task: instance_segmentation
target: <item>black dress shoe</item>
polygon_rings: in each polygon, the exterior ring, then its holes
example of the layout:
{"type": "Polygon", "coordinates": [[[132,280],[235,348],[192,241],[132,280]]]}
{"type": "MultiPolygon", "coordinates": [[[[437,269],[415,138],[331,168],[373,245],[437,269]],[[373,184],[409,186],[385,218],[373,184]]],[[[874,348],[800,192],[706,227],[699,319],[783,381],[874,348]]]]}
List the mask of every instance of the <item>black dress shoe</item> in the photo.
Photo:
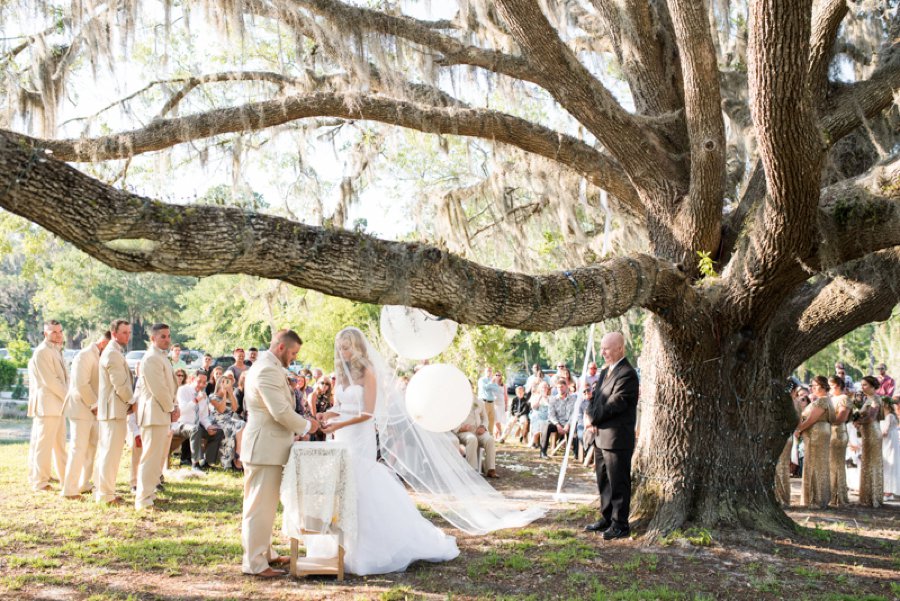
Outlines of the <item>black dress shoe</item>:
{"type": "Polygon", "coordinates": [[[588,525],[584,527],[584,530],[590,532],[603,532],[607,530],[611,525],[611,521],[604,518],[596,522],[588,525]]]}
{"type": "Polygon", "coordinates": [[[607,530],[603,532],[603,540],[612,540],[622,538],[626,538],[630,536],[630,530],[627,526],[623,528],[613,523],[607,530]]]}

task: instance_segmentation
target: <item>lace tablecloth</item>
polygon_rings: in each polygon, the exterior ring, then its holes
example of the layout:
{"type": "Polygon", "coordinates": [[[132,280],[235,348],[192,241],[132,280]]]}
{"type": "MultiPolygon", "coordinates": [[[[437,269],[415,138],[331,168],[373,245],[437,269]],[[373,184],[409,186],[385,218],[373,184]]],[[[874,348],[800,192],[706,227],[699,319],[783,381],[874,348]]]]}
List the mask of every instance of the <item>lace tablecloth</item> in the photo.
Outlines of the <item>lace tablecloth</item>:
{"type": "Polygon", "coordinates": [[[299,539],[310,532],[317,532],[325,534],[343,534],[345,539],[355,539],[357,528],[357,491],[353,474],[349,446],[335,442],[295,442],[292,447],[290,456],[284,472],[280,494],[284,509],[282,530],[285,536],[299,539]]]}

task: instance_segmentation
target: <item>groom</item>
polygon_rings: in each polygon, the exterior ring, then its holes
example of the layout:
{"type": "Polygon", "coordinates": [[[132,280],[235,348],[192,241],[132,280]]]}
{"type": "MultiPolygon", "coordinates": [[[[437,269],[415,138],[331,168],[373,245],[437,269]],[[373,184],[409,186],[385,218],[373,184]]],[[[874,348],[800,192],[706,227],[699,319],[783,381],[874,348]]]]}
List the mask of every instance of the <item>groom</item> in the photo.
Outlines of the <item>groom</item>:
{"type": "Polygon", "coordinates": [[[245,469],[242,532],[242,571],[246,574],[267,578],[284,575],[286,571],[272,568],[269,564],[284,565],[289,564],[289,557],[276,555],[271,546],[272,533],[278,502],[283,469],[288,460],[294,436],[315,432],[319,424],[313,420],[308,421],[294,412],[294,394],[288,382],[286,369],[296,357],[302,344],[300,337],[293,330],[280,330],[274,336],[267,353],[262,354],[247,372],[244,402],[248,412],[248,421],[242,439],[241,458],[245,469]]]}
{"type": "Polygon", "coordinates": [[[602,531],[604,540],[610,540],[627,537],[630,533],[628,522],[631,492],[631,461],[635,443],[636,412],[639,386],[637,374],[625,357],[624,338],[621,333],[613,332],[605,335],[601,341],[601,353],[606,363],[594,390],[587,412],[591,424],[590,428],[595,434],[595,468],[601,500],[601,519],[585,528],[589,532],[602,531]]]}

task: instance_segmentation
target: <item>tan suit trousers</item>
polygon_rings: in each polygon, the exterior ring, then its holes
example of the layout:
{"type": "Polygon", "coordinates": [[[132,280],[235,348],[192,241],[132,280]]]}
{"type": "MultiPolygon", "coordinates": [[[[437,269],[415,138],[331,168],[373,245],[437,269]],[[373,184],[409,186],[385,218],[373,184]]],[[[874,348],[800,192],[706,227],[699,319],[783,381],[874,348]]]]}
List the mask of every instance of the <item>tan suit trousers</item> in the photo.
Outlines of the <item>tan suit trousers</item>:
{"type": "Polygon", "coordinates": [[[466,452],[466,458],[472,468],[479,471],[478,458],[478,448],[483,447],[485,452],[484,467],[485,470],[491,470],[496,468],[495,459],[496,455],[495,450],[495,442],[489,431],[478,436],[473,432],[457,432],[458,440],[465,446],[466,452]]]}
{"type": "Polygon", "coordinates": [[[244,463],[244,498],[243,505],[242,538],[243,553],[242,558],[242,571],[246,574],[258,574],[269,568],[269,560],[278,557],[270,545],[279,497],[283,466],[275,465],[253,465],[244,463]]]}
{"type": "Polygon", "coordinates": [[[76,496],[91,489],[91,480],[94,475],[95,457],[97,449],[99,428],[97,420],[69,419],[70,436],[66,476],[62,488],[61,494],[65,496],[76,496]]]}
{"type": "Polygon", "coordinates": [[[161,425],[157,426],[141,426],[142,447],[136,487],[135,509],[143,509],[153,505],[156,495],[156,486],[160,483],[163,467],[163,463],[169,447],[169,426],[161,425]]]}
{"type": "Polygon", "coordinates": [[[786,507],[790,505],[791,499],[790,466],[790,462],[793,440],[789,438],[778,460],[776,467],[775,493],[776,499],[782,506],[786,507]]]}
{"type": "Polygon", "coordinates": [[[496,417],[494,406],[496,401],[492,402],[484,402],[485,412],[487,416],[487,433],[493,433],[496,417]]]}
{"type": "Polygon", "coordinates": [[[116,497],[115,489],[117,476],[124,447],[127,430],[127,423],[125,419],[99,421],[98,451],[97,460],[97,480],[94,499],[98,502],[110,502],[116,497]]]}
{"type": "MultiPolygon", "coordinates": [[[[131,462],[130,485],[133,489],[138,486],[138,471],[143,451],[143,448],[135,446],[133,438],[132,437],[131,448],[131,462]]],[[[166,427],[168,431],[166,435],[166,440],[165,444],[166,450],[161,454],[160,471],[160,476],[167,471],[169,455],[167,451],[171,446],[173,434],[170,428],[166,427]]],[[[142,445],[147,444],[142,441],[142,445]]]]}
{"type": "Polygon", "coordinates": [[[66,429],[65,418],[61,416],[41,417],[33,417],[30,456],[31,461],[30,470],[30,483],[35,491],[49,486],[53,467],[56,471],[60,481],[64,482],[67,459],[66,454],[66,429]]]}

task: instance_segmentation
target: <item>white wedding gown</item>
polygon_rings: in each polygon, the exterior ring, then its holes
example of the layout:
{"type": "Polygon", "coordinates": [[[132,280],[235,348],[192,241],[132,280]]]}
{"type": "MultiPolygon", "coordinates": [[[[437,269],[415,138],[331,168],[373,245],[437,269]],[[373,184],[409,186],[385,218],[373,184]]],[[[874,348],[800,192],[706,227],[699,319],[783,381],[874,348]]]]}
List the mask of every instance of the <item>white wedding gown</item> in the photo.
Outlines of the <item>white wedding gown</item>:
{"type": "MultiPolygon", "coordinates": [[[[377,453],[376,433],[374,418],[364,422],[338,429],[334,435],[335,441],[350,446],[353,472],[359,499],[357,516],[358,528],[355,540],[345,540],[345,570],[356,575],[381,574],[405,570],[415,560],[436,562],[452,560],[460,554],[454,537],[445,534],[422,516],[400,480],[390,468],[376,461],[377,453]]],[[[345,389],[338,385],[335,390],[336,405],[332,410],[341,414],[341,419],[349,419],[359,415],[363,410],[363,386],[352,385],[345,389]]],[[[312,557],[334,555],[322,546],[326,542],[307,539],[307,554],[312,557]]]]}

